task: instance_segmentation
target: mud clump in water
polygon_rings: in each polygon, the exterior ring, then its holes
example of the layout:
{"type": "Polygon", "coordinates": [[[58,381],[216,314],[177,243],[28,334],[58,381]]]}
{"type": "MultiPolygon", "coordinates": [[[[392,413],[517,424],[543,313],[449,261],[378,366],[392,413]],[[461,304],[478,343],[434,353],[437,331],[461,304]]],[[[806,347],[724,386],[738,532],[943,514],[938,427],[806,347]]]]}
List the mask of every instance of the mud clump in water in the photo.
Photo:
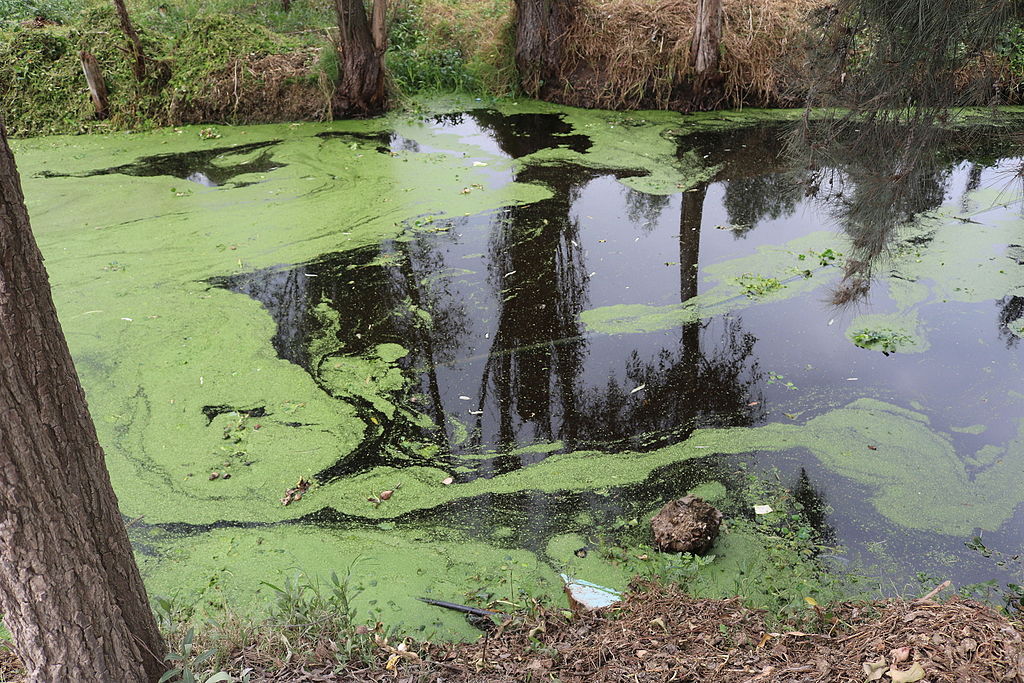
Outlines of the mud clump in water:
{"type": "Polygon", "coordinates": [[[704,554],[711,548],[718,534],[723,517],[721,512],[700,498],[693,496],[688,496],[669,502],[652,520],[651,524],[655,545],[661,550],[667,552],[704,554]]]}

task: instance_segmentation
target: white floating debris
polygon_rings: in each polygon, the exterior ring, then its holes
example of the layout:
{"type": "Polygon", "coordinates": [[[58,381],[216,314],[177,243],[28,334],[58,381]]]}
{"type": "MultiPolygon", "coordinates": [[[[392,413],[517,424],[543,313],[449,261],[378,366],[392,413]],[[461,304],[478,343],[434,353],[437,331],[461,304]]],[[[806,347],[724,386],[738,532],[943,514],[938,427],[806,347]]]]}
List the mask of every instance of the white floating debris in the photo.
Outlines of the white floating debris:
{"type": "Polygon", "coordinates": [[[129,322],[133,321],[133,319],[129,317],[122,317],[121,320],[125,321],[129,321],[129,322]]]}
{"type": "Polygon", "coordinates": [[[645,390],[647,385],[643,384],[636,387],[630,391],[631,395],[644,390],[645,390]]]}
{"type": "Polygon", "coordinates": [[[516,273],[518,271],[514,270],[503,275],[503,277],[508,277],[516,273]]]}
{"type": "Polygon", "coordinates": [[[828,326],[830,326],[834,324],[835,320],[834,318],[828,321],[828,326]]]}
{"type": "Polygon", "coordinates": [[[773,508],[768,505],[755,505],[753,509],[756,515],[764,515],[773,512],[773,508]]]}
{"type": "Polygon", "coordinates": [[[473,164],[474,167],[485,167],[489,165],[485,162],[474,161],[473,164]]]}
{"type": "Polygon", "coordinates": [[[846,378],[846,381],[858,381],[859,378],[855,377],[850,377],[846,378]]]}
{"type": "Polygon", "coordinates": [[[472,411],[468,411],[470,415],[478,416],[483,414],[485,412],[481,410],[476,410],[474,411],[470,410],[472,411]]]}
{"type": "Polygon", "coordinates": [[[596,271],[594,272],[589,273],[588,278],[592,278],[597,274],[596,271]]]}
{"type": "Polygon", "coordinates": [[[460,395],[458,398],[461,400],[467,400],[465,401],[471,400],[471,397],[463,395],[460,395]]]}
{"type": "Polygon", "coordinates": [[[586,581],[574,578],[564,574],[560,575],[565,584],[565,591],[571,608],[575,611],[588,611],[610,606],[620,601],[622,596],[619,591],[586,581]]]}
{"type": "Polygon", "coordinates": [[[303,274],[307,277],[316,277],[319,275],[312,273],[305,273],[303,274]]]}

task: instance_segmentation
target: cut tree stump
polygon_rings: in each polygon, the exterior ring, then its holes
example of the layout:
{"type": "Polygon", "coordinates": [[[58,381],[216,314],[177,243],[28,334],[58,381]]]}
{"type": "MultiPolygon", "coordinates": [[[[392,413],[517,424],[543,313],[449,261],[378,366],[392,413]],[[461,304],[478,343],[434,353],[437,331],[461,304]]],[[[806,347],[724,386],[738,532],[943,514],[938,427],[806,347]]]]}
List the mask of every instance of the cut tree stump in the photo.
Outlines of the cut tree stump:
{"type": "Polygon", "coordinates": [[[82,50],[79,54],[82,67],[96,111],[96,118],[103,119],[108,116],[108,94],[98,62],[92,54],[82,50]]]}

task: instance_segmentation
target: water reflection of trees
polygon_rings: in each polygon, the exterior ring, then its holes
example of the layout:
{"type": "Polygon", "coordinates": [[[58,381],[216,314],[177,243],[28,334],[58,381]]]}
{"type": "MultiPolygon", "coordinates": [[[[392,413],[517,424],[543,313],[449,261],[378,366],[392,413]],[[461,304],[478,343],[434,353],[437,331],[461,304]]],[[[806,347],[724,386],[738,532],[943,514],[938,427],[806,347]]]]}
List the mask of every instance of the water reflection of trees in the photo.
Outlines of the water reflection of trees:
{"type": "Polygon", "coordinates": [[[967,188],[961,202],[966,207],[966,193],[979,186],[983,169],[996,165],[1001,150],[1011,153],[1010,141],[996,129],[978,127],[953,129],[927,125],[911,125],[890,121],[880,121],[869,125],[872,133],[840,127],[807,125],[800,128],[792,139],[791,157],[801,169],[806,193],[818,201],[847,235],[850,243],[843,280],[833,291],[832,300],[835,305],[847,305],[863,299],[869,293],[875,273],[887,265],[893,249],[905,235],[903,229],[914,224],[922,214],[943,205],[953,170],[965,160],[970,161],[967,188]]]}
{"type": "MultiPolygon", "coordinates": [[[[497,412],[496,443],[501,450],[538,440],[574,439],[574,426],[578,421],[576,401],[579,379],[586,350],[579,317],[587,301],[587,275],[579,234],[579,221],[571,212],[580,188],[597,174],[577,167],[533,166],[518,173],[517,180],[542,183],[552,191],[553,197],[532,204],[510,207],[499,214],[491,227],[489,281],[499,308],[493,340],[480,383],[480,406],[487,416],[492,408],[497,412]]],[[[477,418],[476,442],[484,438],[484,414],[477,418]]]]}
{"type": "MultiPolygon", "coordinates": [[[[764,219],[774,220],[791,215],[802,197],[801,188],[789,172],[784,154],[785,127],[772,125],[718,131],[688,135],[678,140],[681,155],[695,150],[708,166],[718,168],[712,180],[724,185],[723,204],[732,228],[731,233],[738,239],[744,237],[764,219]]],[[[707,184],[703,183],[689,192],[706,193],[707,184]]]]}

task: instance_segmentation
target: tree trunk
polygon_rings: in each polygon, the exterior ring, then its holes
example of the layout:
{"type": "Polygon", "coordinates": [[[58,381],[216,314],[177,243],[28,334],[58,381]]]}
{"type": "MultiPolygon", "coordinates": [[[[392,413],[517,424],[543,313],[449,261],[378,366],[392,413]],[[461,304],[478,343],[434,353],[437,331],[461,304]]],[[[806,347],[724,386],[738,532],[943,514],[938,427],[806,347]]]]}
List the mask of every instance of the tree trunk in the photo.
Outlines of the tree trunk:
{"type": "Polygon", "coordinates": [[[372,31],[362,0],[334,0],[339,29],[339,76],[332,103],[332,109],[335,116],[370,116],[382,113],[387,109],[388,101],[383,55],[386,49],[386,35],[384,23],[386,0],[374,0],[372,31]]]}
{"type": "Polygon", "coordinates": [[[697,0],[697,6],[693,38],[691,43],[690,62],[698,76],[717,72],[719,63],[719,46],[721,38],[723,15],[722,0],[697,0]]]}
{"type": "Polygon", "coordinates": [[[285,12],[290,12],[291,4],[291,0],[282,0],[282,10],[285,12]]]}
{"type": "Polygon", "coordinates": [[[93,55],[85,51],[80,51],[80,59],[84,75],[85,75],[95,109],[97,119],[106,119],[108,112],[108,94],[98,62],[93,55]]]}
{"type": "Polygon", "coordinates": [[[690,65],[694,73],[693,91],[696,102],[710,106],[723,79],[719,70],[719,49],[721,38],[724,14],[722,0],[697,0],[697,7],[694,25],[694,32],[690,48],[690,65]]]}
{"type": "Polygon", "coordinates": [[[551,99],[564,90],[569,80],[564,72],[565,63],[564,36],[575,21],[580,0],[514,0],[517,12],[516,29],[515,62],[519,73],[520,84],[526,94],[542,99],[551,99]]]}
{"type": "Polygon", "coordinates": [[[104,457],[53,305],[47,276],[30,227],[19,178],[3,126],[0,122],[0,610],[32,682],[111,681],[126,683],[157,681],[163,670],[164,645],[152,614],[104,462],[104,457]]]}
{"type": "Polygon", "coordinates": [[[132,67],[133,73],[137,81],[141,84],[145,79],[147,70],[145,57],[143,51],[141,41],[131,21],[123,0],[113,0],[120,22],[122,29],[129,41],[130,45],[130,52],[132,59],[132,67]]]}

